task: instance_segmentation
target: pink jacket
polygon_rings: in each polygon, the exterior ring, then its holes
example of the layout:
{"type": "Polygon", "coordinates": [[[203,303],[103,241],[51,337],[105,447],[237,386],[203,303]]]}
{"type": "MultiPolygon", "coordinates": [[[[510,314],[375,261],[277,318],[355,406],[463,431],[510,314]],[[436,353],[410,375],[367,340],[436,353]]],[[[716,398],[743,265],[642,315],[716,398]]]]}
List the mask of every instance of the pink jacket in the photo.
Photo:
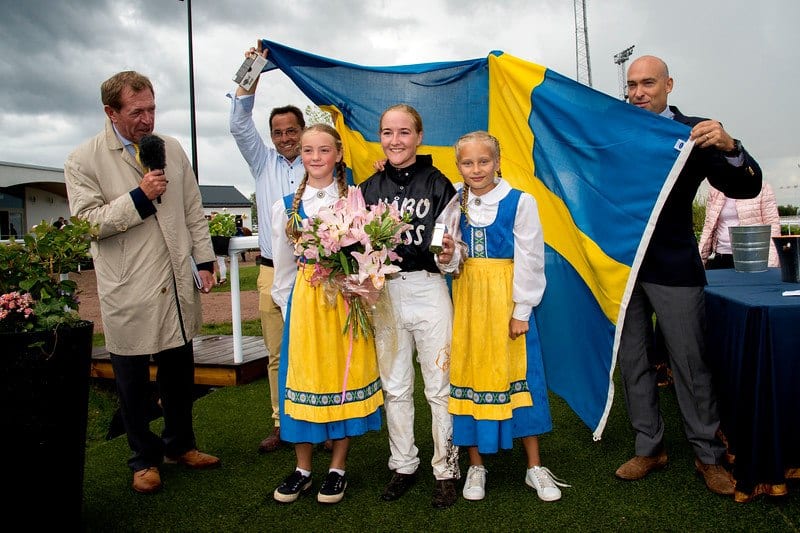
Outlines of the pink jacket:
{"type": "MultiPolygon", "coordinates": [[[[771,236],[780,236],[780,222],[775,197],[770,185],[764,182],[760,194],[754,198],[735,201],[740,225],[771,225],[771,236]]],[[[726,196],[720,191],[709,185],[709,192],[706,204],[705,222],[699,244],[699,251],[704,264],[713,250],[716,248],[715,231],[721,211],[725,203],[726,196]]],[[[777,251],[773,242],[770,247],[768,267],[778,267],[779,263],[777,251]]]]}

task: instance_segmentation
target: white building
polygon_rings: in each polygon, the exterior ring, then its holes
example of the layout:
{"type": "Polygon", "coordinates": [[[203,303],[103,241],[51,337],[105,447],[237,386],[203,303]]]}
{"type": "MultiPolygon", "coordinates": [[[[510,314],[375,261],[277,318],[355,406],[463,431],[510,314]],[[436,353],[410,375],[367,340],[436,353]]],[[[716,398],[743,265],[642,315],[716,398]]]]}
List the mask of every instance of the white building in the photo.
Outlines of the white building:
{"type": "Polygon", "coordinates": [[[29,231],[31,227],[42,222],[52,223],[60,217],[69,218],[70,213],[66,193],[63,169],[5,162],[0,161],[0,239],[7,239],[12,233],[20,237],[29,231]]]}
{"type": "MultiPolygon", "coordinates": [[[[45,167],[0,161],[0,240],[7,239],[12,235],[19,237],[29,232],[32,227],[43,222],[52,223],[62,217],[68,219],[70,215],[63,168],[45,167]]],[[[252,229],[251,202],[233,186],[200,185],[205,214],[209,216],[212,212],[224,210],[240,217],[243,226],[252,229]]]]}
{"type": "Polygon", "coordinates": [[[252,202],[237,189],[231,185],[200,185],[200,190],[205,214],[207,218],[211,218],[212,214],[218,212],[224,212],[232,214],[237,217],[237,224],[240,219],[242,226],[253,230],[251,212],[252,206],[252,202]]]}

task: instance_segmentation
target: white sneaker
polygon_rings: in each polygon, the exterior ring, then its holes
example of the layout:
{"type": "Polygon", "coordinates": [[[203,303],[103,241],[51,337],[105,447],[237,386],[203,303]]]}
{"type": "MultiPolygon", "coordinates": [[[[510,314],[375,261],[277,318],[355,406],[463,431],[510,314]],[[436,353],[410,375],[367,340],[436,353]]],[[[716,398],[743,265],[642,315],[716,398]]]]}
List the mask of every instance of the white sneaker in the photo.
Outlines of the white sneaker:
{"type": "Polygon", "coordinates": [[[469,467],[462,493],[464,498],[467,500],[475,501],[482,500],[485,495],[485,486],[487,470],[483,465],[473,465],[469,467]]]}
{"type": "Polygon", "coordinates": [[[549,469],[541,466],[535,466],[528,469],[526,474],[525,481],[527,485],[535,489],[539,498],[544,501],[555,501],[561,499],[561,492],[558,486],[565,487],[571,487],[566,482],[554,476],[549,469]]]}

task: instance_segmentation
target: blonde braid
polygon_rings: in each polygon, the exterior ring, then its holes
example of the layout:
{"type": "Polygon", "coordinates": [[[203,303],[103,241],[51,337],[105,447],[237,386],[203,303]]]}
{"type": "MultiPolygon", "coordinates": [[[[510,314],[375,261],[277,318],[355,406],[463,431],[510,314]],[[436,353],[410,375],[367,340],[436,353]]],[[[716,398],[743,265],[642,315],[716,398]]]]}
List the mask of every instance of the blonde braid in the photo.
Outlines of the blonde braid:
{"type": "Polygon", "coordinates": [[[468,210],[469,187],[465,181],[462,190],[462,195],[460,209],[466,219],[468,225],[470,222],[468,210]]]}
{"type": "Polygon", "coordinates": [[[334,178],[337,183],[338,187],[339,197],[346,197],[348,192],[348,185],[346,177],[346,166],[343,160],[336,163],[336,168],[334,174],[334,178]]]}
{"type": "Polygon", "coordinates": [[[286,234],[290,241],[293,243],[297,241],[301,234],[297,221],[298,215],[299,205],[306,187],[308,179],[308,172],[306,171],[302,180],[294,196],[291,208],[288,213],[288,220],[286,226],[286,234]]]}

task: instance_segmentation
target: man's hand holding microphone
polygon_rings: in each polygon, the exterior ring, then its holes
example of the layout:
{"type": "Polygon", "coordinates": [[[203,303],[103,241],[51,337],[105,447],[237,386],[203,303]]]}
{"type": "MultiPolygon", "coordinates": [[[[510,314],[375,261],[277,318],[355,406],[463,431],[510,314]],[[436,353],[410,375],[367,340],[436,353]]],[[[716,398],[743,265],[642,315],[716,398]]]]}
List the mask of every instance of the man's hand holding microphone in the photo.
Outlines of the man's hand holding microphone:
{"type": "Polygon", "coordinates": [[[161,196],[166,190],[168,181],[164,171],[166,164],[165,145],[163,139],[155,135],[150,134],[142,137],[139,142],[139,155],[142,166],[147,170],[140,184],[140,188],[151,201],[156,200],[160,205],[161,201],[161,196]]]}

